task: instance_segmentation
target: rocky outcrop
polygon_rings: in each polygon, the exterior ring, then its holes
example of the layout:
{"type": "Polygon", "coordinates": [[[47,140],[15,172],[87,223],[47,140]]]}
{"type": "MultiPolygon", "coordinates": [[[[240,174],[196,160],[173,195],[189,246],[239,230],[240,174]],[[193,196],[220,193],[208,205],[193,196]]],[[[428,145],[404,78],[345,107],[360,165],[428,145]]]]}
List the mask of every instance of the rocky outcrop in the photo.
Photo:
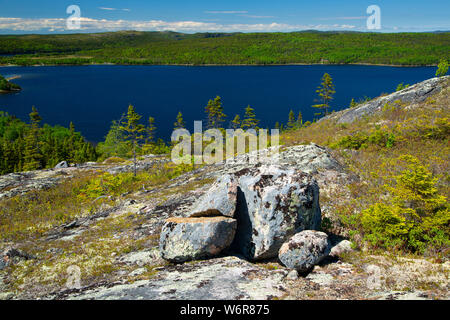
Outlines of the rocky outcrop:
{"type": "Polygon", "coordinates": [[[328,241],[328,237],[325,233],[311,230],[307,230],[296,234],[285,243],[284,243],[279,251],[279,259],[287,268],[295,269],[299,272],[306,272],[319,263],[330,253],[330,246],[328,241]]]}
{"type": "Polygon", "coordinates": [[[235,216],[238,222],[237,234],[231,249],[238,252],[248,259],[257,260],[276,257],[280,247],[289,237],[297,232],[308,229],[319,229],[321,220],[321,214],[319,204],[319,188],[315,180],[309,175],[297,170],[279,166],[255,166],[257,167],[242,170],[234,174],[238,182],[237,210],[235,216]]]}
{"type": "Polygon", "coordinates": [[[150,279],[137,281],[133,283],[124,283],[113,286],[104,286],[93,289],[85,290],[79,293],[70,293],[69,296],[59,295],[56,299],[66,299],[125,300],[129,299],[136,300],[255,300],[264,300],[282,297],[286,291],[282,281],[287,274],[287,270],[280,270],[270,271],[236,257],[226,257],[200,261],[193,264],[186,264],[169,266],[160,269],[154,277],[150,279]]]}
{"type": "Polygon", "coordinates": [[[359,120],[368,115],[371,115],[380,112],[387,103],[392,104],[396,101],[400,101],[404,103],[415,104],[425,101],[427,98],[439,93],[450,78],[450,76],[443,77],[429,79],[394,93],[378,98],[362,104],[354,108],[350,108],[330,115],[319,120],[319,122],[329,119],[334,120],[338,123],[350,123],[359,120]]]}
{"type": "Polygon", "coordinates": [[[167,220],[161,232],[160,239],[160,249],[162,258],[169,261],[178,263],[187,261],[213,257],[218,255],[231,244],[234,238],[237,224],[235,219],[224,217],[200,217],[198,218],[171,218],[167,220]]]}
{"type": "Polygon", "coordinates": [[[198,202],[194,206],[190,214],[191,217],[210,216],[221,216],[234,217],[236,209],[238,186],[237,179],[231,175],[226,175],[218,179],[218,180],[209,190],[204,197],[200,198],[198,202]]]}

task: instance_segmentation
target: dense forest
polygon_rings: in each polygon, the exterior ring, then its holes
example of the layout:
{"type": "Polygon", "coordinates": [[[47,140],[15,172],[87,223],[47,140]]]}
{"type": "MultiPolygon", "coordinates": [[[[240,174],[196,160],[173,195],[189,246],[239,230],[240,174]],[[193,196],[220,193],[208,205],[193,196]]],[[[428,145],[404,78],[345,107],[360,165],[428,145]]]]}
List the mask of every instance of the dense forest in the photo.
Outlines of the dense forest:
{"type": "Polygon", "coordinates": [[[449,58],[450,46],[450,33],[390,33],[326,32],[313,31],[285,33],[209,33],[187,34],[171,32],[150,32],[123,31],[111,33],[59,35],[6,35],[0,37],[0,64],[32,65],[41,64],[57,65],[62,64],[80,64],[103,63],[130,64],[185,64],[194,65],[217,64],[253,64],[258,65],[303,63],[310,64],[319,63],[342,64],[359,63],[401,65],[436,65],[441,58],[449,58]]]}
{"type": "Polygon", "coordinates": [[[4,174],[12,172],[33,170],[54,167],[58,162],[65,161],[79,163],[96,160],[97,156],[95,148],[82,137],[80,133],[76,132],[72,122],[69,129],[61,126],[40,125],[41,119],[37,110],[33,107],[30,117],[30,123],[28,124],[19,119],[14,116],[4,112],[0,111],[0,174],[4,174]]]}

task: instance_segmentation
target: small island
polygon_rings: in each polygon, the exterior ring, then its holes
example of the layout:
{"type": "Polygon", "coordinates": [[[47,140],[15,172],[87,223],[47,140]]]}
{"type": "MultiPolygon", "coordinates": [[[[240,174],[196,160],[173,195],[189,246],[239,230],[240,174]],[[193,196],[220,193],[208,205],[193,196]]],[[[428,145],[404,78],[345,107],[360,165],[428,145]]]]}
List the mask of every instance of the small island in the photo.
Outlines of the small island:
{"type": "Polygon", "coordinates": [[[0,93],[5,93],[16,92],[22,90],[22,88],[18,85],[9,81],[1,75],[0,76],[0,93]]]}

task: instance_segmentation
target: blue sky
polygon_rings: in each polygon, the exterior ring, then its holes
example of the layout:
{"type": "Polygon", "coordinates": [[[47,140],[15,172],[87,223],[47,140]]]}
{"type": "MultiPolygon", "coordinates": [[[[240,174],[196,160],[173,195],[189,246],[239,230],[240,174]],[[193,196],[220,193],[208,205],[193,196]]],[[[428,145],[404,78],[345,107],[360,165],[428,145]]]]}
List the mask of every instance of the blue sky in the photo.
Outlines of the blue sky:
{"type": "Polygon", "coordinates": [[[205,0],[167,0],[163,1],[135,0],[72,0],[68,1],[36,0],[0,0],[0,33],[54,33],[75,32],[67,29],[66,20],[69,16],[66,12],[67,6],[76,5],[81,9],[81,26],[76,32],[89,32],[127,30],[136,30],[153,31],[170,30],[182,32],[238,32],[293,31],[309,29],[328,30],[367,31],[366,21],[369,15],[366,10],[369,5],[379,5],[381,13],[381,32],[392,32],[450,30],[450,0],[399,0],[374,0],[370,1],[358,0],[315,0],[311,1],[293,0],[257,0],[229,0],[225,1],[205,0]]]}

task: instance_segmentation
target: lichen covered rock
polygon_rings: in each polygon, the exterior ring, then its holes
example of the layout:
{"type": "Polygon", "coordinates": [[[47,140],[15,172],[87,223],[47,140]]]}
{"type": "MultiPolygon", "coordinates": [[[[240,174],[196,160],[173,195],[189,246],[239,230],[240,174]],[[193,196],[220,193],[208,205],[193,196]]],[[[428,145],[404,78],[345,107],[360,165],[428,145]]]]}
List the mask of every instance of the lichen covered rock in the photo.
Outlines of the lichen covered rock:
{"type": "Polygon", "coordinates": [[[279,251],[279,259],[287,268],[295,269],[300,272],[305,272],[311,269],[315,265],[321,262],[330,252],[330,246],[328,240],[328,236],[322,232],[310,230],[306,230],[296,234],[285,243],[284,243],[279,251]]]}
{"type": "Polygon", "coordinates": [[[319,188],[315,180],[309,175],[301,171],[281,166],[256,166],[233,173],[238,182],[237,207],[235,216],[238,222],[238,227],[235,239],[232,245],[232,250],[237,251],[249,260],[258,260],[276,257],[281,246],[289,237],[298,232],[309,229],[319,229],[321,221],[321,215],[319,203],[319,188]]]}
{"type": "Polygon", "coordinates": [[[166,222],[162,229],[160,237],[160,249],[162,258],[169,261],[179,263],[187,261],[213,257],[218,255],[225,249],[229,247],[234,238],[237,225],[236,220],[226,217],[198,217],[194,218],[169,218],[166,222]]]}
{"type": "Polygon", "coordinates": [[[196,202],[190,214],[191,217],[212,216],[221,216],[234,217],[237,199],[237,187],[238,187],[236,179],[231,175],[225,175],[217,180],[207,193],[196,202]]]}

